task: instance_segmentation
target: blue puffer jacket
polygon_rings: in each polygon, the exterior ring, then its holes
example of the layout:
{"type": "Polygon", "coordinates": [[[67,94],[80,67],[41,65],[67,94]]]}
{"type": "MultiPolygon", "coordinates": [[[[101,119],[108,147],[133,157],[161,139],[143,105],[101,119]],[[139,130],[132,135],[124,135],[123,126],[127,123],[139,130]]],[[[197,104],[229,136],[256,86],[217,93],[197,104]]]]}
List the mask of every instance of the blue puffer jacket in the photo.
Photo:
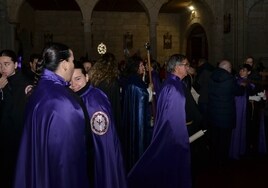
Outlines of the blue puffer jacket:
{"type": "Polygon", "coordinates": [[[235,96],[242,95],[244,92],[244,87],[242,86],[237,85],[236,80],[235,82],[235,77],[227,71],[223,69],[219,68],[216,68],[212,73],[209,80],[208,91],[208,95],[209,99],[208,104],[209,119],[213,126],[215,126],[223,128],[234,128],[235,126],[236,113],[235,106],[235,96]]]}

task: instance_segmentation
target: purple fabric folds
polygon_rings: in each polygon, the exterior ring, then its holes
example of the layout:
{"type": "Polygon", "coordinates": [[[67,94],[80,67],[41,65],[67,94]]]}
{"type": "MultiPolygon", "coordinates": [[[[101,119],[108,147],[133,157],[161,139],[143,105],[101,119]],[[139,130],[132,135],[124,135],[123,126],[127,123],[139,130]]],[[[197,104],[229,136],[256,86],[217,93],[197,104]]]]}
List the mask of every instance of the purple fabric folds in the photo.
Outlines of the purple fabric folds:
{"type": "Polygon", "coordinates": [[[233,129],[232,134],[230,148],[229,154],[230,158],[237,159],[238,159],[245,154],[246,150],[246,119],[247,111],[246,113],[247,103],[247,94],[246,94],[242,96],[237,96],[235,97],[236,109],[236,127],[233,129]]]}
{"type": "Polygon", "coordinates": [[[76,99],[72,95],[70,91],[65,87],[67,84],[63,79],[51,71],[45,70],[45,71],[36,89],[30,97],[26,107],[25,126],[21,142],[20,153],[19,151],[14,188],[89,188],[87,174],[86,161],[85,126],[84,114],[80,105],[76,99]]]}
{"type": "Polygon", "coordinates": [[[126,175],[124,167],[123,162],[121,151],[121,147],[120,142],[117,136],[111,109],[111,105],[106,95],[100,90],[91,86],[89,86],[80,96],[84,102],[88,112],[91,124],[89,130],[93,132],[87,134],[92,134],[93,143],[94,159],[94,188],[126,188],[127,186],[126,175]]]}
{"type": "Polygon", "coordinates": [[[152,141],[148,148],[138,162],[137,162],[128,175],[129,187],[134,188],[146,187],[151,188],[171,188],[180,187],[187,188],[191,187],[190,156],[189,138],[186,125],[185,104],[185,98],[182,83],[179,78],[174,75],[170,75],[166,80],[160,93],[157,105],[157,112],[152,141]]]}

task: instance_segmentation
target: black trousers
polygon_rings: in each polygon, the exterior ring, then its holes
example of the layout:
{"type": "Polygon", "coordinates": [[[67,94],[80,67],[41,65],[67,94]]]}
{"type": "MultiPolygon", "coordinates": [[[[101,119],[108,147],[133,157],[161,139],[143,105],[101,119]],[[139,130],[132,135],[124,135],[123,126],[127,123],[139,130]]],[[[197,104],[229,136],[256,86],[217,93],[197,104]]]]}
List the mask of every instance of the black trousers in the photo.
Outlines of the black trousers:
{"type": "Polygon", "coordinates": [[[246,130],[247,148],[247,153],[249,154],[258,152],[259,134],[260,128],[260,124],[261,110],[263,106],[263,103],[261,102],[253,101],[249,101],[247,111],[247,126],[246,130]]]}
{"type": "Polygon", "coordinates": [[[229,152],[230,144],[231,140],[232,128],[225,128],[217,127],[212,125],[211,130],[211,150],[212,158],[213,162],[217,165],[222,165],[228,161],[229,156],[229,152]]]}

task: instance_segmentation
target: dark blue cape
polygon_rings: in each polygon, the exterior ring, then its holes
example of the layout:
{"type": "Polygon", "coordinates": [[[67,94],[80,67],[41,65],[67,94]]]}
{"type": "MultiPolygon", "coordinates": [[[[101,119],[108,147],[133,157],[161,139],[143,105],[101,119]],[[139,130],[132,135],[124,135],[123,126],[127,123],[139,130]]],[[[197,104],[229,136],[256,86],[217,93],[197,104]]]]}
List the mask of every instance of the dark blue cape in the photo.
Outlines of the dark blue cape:
{"type": "Polygon", "coordinates": [[[84,102],[88,112],[90,120],[90,134],[92,134],[94,156],[94,188],[127,188],[126,174],[124,169],[119,140],[117,136],[113,116],[112,117],[111,105],[106,95],[100,90],[88,85],[78,92],[84,102]],[[100,123],[103,122],[103,124],[100,123]]]}
{"type": "Polygon", "coordinates": [[[128,171],[133,166],[144,152],[150,141],[148,141],[150,127],[149,96],[146,85],[138,75],[134,75],[129,78],[127,84],[124,89],[123,102],[123,119],[122,128],[124,133],[124,137],[122,140],[124,154],[126,161],[126,165],[128,171]]]}
{"type": "Polygon", "coordinates": [[[185,98],[182,83],[179,78],[173,75],[169,75],[163,86],[158,99],[157,108],[156,121],[155,123],[152,141],[145,153],[135,165],[130,172],[128,176],[128,180],[130,188],[139,188],[143,187],[150,188],[191,188],[191,174],[190,170],[191,166],[190,161],[190,153],[189,138],[186,125],[185,104],[185,98]]]}
{"type": "Polygon", "coordinates": [[[29,99],[26,109],[26,114],[25,125],[18,158],[14,188],[89,188],[87,175],[86,162],[85,125],[84,113],[78,102],[67,88],[65,87],[67,83],[60,77],[51,71],[45,70],[44,74],[41,79],[37,87],[29,99]]]}

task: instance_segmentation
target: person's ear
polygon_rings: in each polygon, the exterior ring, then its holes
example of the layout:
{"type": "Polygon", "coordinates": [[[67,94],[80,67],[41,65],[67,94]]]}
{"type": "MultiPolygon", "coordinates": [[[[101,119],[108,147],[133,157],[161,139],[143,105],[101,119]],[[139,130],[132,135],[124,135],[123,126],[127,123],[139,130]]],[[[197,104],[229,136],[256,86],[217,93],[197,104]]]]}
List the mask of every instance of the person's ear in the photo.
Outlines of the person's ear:
{"type": "Polygon", "coordinates": [[[66,63],[68,63],[65,59],[63,62],[62,60],[61,66],[64,71],[66,71],[68,68],[68,64],[66,63]]]}
{"type": "Polygon", "coordinates": [[[89,75],[88,74],[84,75],[86,76],[86,80],[88,83],[89,79],[89,75]]]}
{"type": "Polygon", "coordinates": [[[176,71],[174,72],[178,72],[181,67],[181,66],[177,64],[178,65],[176,65],[174,70],[176,71]]]}
{"type": "Polygon", "coordinates": [[[18,66],[18,62],[13,63],[16,65],[14,66],[16,70],[18,66]]]}

